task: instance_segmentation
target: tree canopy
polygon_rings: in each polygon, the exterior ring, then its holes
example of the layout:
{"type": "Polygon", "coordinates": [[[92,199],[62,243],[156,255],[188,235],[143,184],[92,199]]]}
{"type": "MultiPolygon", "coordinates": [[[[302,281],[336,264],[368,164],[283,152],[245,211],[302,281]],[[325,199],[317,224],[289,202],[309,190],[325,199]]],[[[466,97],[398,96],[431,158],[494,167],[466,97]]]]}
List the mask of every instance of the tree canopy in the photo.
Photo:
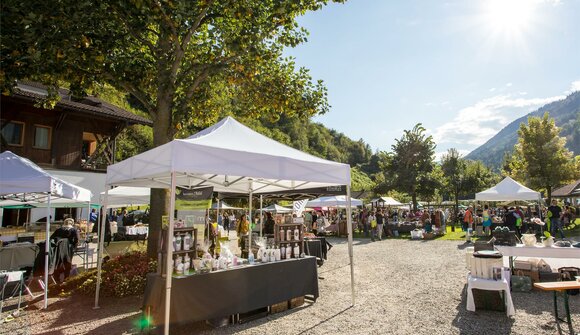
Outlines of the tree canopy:
{"type": "Polygon", "coordinates": [[[393,152],[387,171],[392,174],[391,187],[396,190],[408,193],[412,198],[414,208],[416,209],[418,190],[422,182],[430,180],[429,175],[433,170],[434,164],[433,160],[435,147],[436,147],[432,137],[425,134],[426,130],[421,124],[417,124],[412,130],[405,130],[403,136],[392,146],[393,152]]]}
{"type": "Polygon", "coordinates": [[[528,124],[521,124],[518,133],[519,137],[513,155],[507,157],[507,161],[504,165],[504,171],[509,173],[512,177],[520,180],[524,180],[527,185],[533,188],[546,190],[548,200],[551,201],[551,193],[552,189],[574,178],[579,173],[575,171],[575,162],[570,151],[565,148],[565,139],[559,136],[560,129],[555,126],[554,120],[550,118],[549,113],[545,113],[542,118],[536,117],[532,117],[528,118],[528,124]]]}

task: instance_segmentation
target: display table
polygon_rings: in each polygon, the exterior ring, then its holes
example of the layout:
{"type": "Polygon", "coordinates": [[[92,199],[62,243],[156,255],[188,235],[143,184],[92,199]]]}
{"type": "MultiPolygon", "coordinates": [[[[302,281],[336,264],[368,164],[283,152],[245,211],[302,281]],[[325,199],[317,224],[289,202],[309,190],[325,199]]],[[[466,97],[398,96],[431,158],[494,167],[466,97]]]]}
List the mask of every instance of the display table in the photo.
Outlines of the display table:
{"type": "Polygon", "coordinates": [[[529,257],[552,258],[573,258],[577,259],[580,258],[580,248],[568,247],[545,247],[541,246],[529,247],[519,244],[514,247],[510,246],[495,246],[496,249],[501,252],[504,256],[515,257],[521,256],[522,257],[529,257]]]}
{"type": "MultiPolygon", "coordinates": [[[[219,318],[251,311],[302,296],[309,295],[315,300],[319,297],[317,266],[315,257],[286,260],[270,263],[251,265],[235,269],[218,271],[181,278],[173,278],[171,291],[170,324],[179,324],[219,318]]],[[[148,274],[144,297],[144,312],[149,310],[156,324],[162,324],[165,302],[165,278],[157,274],[148,274]]]]}
{"type": "Polygon", "coordinates": [[[580,282],[574,281],[564,281],[560,282],[554,282],[534,283],[534,287],[547,291],[553,291],[554,313],[556,322],[561,321],[568,323],[570,334],[575,334],[573,328],[570,313],[568,294],[565,290],[572,289],[580,289],[580,282]],[[564,306],[566,314],[567,320],[558,317],[558,305],[557,300],[558,292],[561,292],[564,298],[564,306]]]}

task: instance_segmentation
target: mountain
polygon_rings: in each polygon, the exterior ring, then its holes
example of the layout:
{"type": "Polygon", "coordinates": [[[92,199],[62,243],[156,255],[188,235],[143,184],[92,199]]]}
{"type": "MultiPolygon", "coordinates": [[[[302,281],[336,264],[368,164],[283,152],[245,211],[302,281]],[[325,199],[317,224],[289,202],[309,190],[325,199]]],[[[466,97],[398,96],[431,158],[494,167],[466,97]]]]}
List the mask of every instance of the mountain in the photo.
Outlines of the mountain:
{"type": "Polygon", "coordinates": [[[562,100],[553,102],[542,107],[512,122],[485,143],[471,152],[465,157],[468,159],[479,160],[499,171],[505,152],[511,152],[518,139],[517,132],[521,123],[527,123],[528,117],[532,116],[541,117],[545,112],[549,112],[550,117],[554,118],[556,125],[561,128],[560,136],[565,137],[567,141],[565,146],[576,155],[580,155],[580,91],[571,94],[562,100]]]}

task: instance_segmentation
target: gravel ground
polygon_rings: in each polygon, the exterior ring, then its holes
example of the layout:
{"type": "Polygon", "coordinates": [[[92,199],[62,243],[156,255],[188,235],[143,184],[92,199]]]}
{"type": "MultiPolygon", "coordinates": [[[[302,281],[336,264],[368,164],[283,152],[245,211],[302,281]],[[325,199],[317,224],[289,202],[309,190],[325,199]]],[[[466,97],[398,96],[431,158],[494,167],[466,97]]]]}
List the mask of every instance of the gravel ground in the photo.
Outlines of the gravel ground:
{"type": "MultiPolygon", "coordinates": [[[[371,334],[560,334],[553,318],[552,294],[547,292],[512,293],[516,311],[515,317],[509,318],[502,312],[486,311],[466,312],[465,283],[466,273],[462,241],[429,241],[385,240],[372,243],[367,240],[354,240],[356,305],[351,308],[350,281],[346,239],[329,239],[335,245],[329,253],[329,259],[319,270],[319,276],[324,278],[319,281],[320,297],[314,304],[306,304],[300,307],[244,324],[213,329],[203,323],[198,323],[171,329],[174,334],[371,334]]],[[[48,311],[38,311],[39,303],[34,304],[16,320],[0,325],[1,334],[138,334],[137,325],[140,315],[139,307],[143,299],[139,297],[121,299],[104,299],[101,309],[92,310],[93,300],[81,299],[52,299],[48,311]]],[[[580,331],[580,295],[569,297],[575,330],[580,331]]],[[[568,334],[567,325],[562,324],[564,334],[568,334]]]]}

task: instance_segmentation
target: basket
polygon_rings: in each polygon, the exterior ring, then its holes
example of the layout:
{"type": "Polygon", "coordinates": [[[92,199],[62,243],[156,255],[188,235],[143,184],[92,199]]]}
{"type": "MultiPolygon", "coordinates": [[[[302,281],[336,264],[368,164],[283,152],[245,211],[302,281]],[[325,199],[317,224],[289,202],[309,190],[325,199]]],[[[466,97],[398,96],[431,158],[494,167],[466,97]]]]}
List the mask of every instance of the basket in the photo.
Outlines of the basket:
{"type": "Polygon", "coordinates": [[[288,310],[288,305],[289,305],[287,301],[284,301],[270,306],[270,313],[273,314],[283,312],[287,310],[288,310]]]}

